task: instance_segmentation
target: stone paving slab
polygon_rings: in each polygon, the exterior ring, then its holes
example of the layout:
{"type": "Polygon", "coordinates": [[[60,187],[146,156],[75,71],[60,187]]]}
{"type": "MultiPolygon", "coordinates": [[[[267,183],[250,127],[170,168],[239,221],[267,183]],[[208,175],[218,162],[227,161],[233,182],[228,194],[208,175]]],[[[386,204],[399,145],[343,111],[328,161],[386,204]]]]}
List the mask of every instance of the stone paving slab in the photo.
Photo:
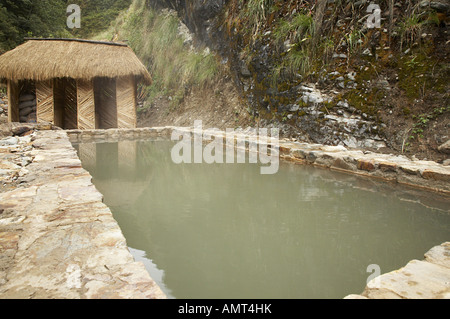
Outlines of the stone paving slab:
{"type": "MultiPolygon", "coordinates": [[[[39,131],[28,138],[19,138],[17,145],[10,145],[9,151],[13,150],[19,157],[24,154],[33,160],[25,166],[13,167],[10,173],[0,176],[0,182],[14,182],[15,188],[0,194],[0,299],[27,299],[31,298],[46,299],[54,298],[61,299],[109,298],[118,299],[166,299],[165,295],[149,275],[142,263],[135,262],[127,247],[126,241],[109,208],[101,202],[103,198],[92,183],[90,174],[84,170],[65,132],[61,131],[39,131]],[[22,176],[13,171],[27,170],[22,176]]],[[[1,158],[10,153],[0,153],[1,158]]]]}
{"type": "Polygon", "coordinates": [[[450,242],[447,242],[433,248],[425,254],[425,260],[421,261],[417,260],[412,260],[404,267],[398,270],[379,276],[368,283],[366,288],[361,295],[351,295],[346,297],[346,299],[450,299],[450,242]]]}

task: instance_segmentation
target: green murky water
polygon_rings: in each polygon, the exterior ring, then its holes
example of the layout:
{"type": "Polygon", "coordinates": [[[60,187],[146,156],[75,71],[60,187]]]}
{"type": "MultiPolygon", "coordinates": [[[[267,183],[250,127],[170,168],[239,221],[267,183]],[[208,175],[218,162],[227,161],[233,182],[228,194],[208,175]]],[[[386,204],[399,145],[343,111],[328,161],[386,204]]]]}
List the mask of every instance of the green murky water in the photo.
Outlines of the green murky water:
{"type": "Polygon", "coordinates": [[[259,165],[245,164],[173,164],[170,154],[173,143],[161,141],[125,142],[111,144],[82,144],[77,146],[84,166],[93,175],[95,184],[105,197],[105,203],[109,206],[122,229],[135,260],[144,262],[150,274],[170,298],[276,298],[290,299],[307,298],[342,298],[349,294],[362,292],[371,273],[366,271],[369,265],[377,264],[383,274],[402,267],[412,259],[423,259],[423,254],[434,246],[450,240],[450,199],[439,196],[354,176],[283,162],[277,175],[261,175],[259,165]]]}

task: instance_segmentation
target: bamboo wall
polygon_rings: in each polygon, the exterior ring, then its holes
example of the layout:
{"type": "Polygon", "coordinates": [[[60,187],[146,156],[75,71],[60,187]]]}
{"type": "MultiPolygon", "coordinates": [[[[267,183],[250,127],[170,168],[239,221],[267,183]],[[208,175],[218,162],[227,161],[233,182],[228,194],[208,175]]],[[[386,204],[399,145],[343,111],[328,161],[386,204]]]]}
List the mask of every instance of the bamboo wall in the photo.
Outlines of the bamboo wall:
{"type": "Polygon", "coordinates": [[[117,90],[116,88],[117,100],[118,128],[137,128],[136,105],[136,84],[134,76],[127,77],[117,78],[117,90]]]}
{"type": "Polygon", "coordinates": [[[82,130],[89,129],[96,129],[95,122],[96,124],[95,115],[95,105],[94,88],[93,81],[77,80],[77,87],[78,121],[78,129],[82,130]]]}
{"type": "MultiPolygon", "coordinates": [[[[93,129],[124,128],[137,128],[136,103],[136,81],[134,76],[113,79],[80,80],[66,79],[57,79],[45,81],[39,81],[35,83],[35,100],[22,101],[28,103],[34,103],[35,107],[30,115],[36,114],[33,121],[51,123],[64,129],[78,129],[82,130],[93,129]]],[[[21,96],[20,83],[8,81],[8,92],[9,122],[24,122],[25,117],[21,118],[19,105],[21,96]]],[[[29,115],[27,121],[31,119],[29,115]]]]}
{"type": "Polygon", "coordinates": [[[36,82],[36,88],[37,110],[37,122],[43,122],[54,123],[54,104],[53,83],[53,79],[48,81],[42,81],[36,82]]]}

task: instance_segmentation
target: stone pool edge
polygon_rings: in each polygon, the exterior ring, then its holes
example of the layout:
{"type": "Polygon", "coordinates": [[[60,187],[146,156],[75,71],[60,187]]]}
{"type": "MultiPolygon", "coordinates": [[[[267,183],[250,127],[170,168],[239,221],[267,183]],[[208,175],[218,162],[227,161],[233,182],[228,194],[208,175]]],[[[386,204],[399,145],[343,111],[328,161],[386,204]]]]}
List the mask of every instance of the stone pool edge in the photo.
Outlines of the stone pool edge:
{"type": "MultiPolygon", "coordinates": [[[[351,149],[340,146],[329,146],[318,144],[299,143],[286,140],[279,140],[280,157],[285,160],[308,165],[325,168],[341,172],[368,177],[409,186],[415,188],[450,195],[450,167],[431,161],[412,160],[402,155],[398,156],[351,149]]],[[[200,131],[193,127],[181,127],[167,126],[161,127],[129,129],[91,130],[70,130],[66,131],[72,143],[95,142],[114,142],[124,140],[130,140],[162,137],[169,138],[174,131],[187,132],[197,134],[206,134],[214,138],[223,138],[225,142],[226,132],[214,129],[205,129],[200,131]]],[[[235,135],[235,140],[244,140],[248,142],[258,142],[256,137],[245,133],[239,133],[235,135]]]]}
{"type": "Polygon", "coordinates": [[[425,260],[412,260],[404,267],[389,273],[384,274],[370,281],[363,292],[359,295],[353,294],[346,297],[343,299],[450,299],[450,242],[446,242],[429,250],[424,256],[425,260]]]}
{"type": "Polygon", "coordinates": [[[135,261],[128,249],[124,235],[109,209],[103,202],[103,196],[92,183],[92,176],[82,168],[81,162],[65,131],[42,130],[25,137],[16,138],[9,146],[0,147],[0,162],[15,183],[16,188],[0,193],[0,299],[166,299],[166,296],[150,276],[143,263],[135,261]]]}
{"type": "MultiPolygon", "coordinates": [[[[402,156],[379,154],[357,150],[350,150],[344,147],[335,147],[316,144],[296,143],[290,141],[282,140],[278,144],[280,153],[282,159],[295,162],[329,169],[346,173],[374,178],[405,185],[419,189],[450,195],[450,167],[429,161],[414,161],[402,156]]],[[[438,246],[434,247],[426,253],[423,261],[413,260],[401,269],[382,275],[375,280],[370,281],[365,290],[359,295],[355,294],[349,295],[343,299],[450,299],[450,241],[438,246]]],[[[128,139],[169,138],[175,130],[195,134],[204,134],[216,138],[222,138],[225,145],[226,132],[218,130],[200,130],[196,128],[170,127],[145,128],[120,130],[120,129],[82,131],[76,130],[67,132],[71,141],[75,143],[86,142],[115,142],[128,139]]],[[[259,143],[254,136],[243,134],[236,134],[235,140],[242,140],[259,143]]],[[[250,150],[247,144],[246,150],[250,150]]]]}
{"type": "MultiPolygon", "coordinates": [[[[22,153],[33,160],[25,167],[17,170],[14,176],[23,185],[13,190],[0,194],[0,248],[2,252],[0,263],[0,299],[15,298],[73,298],[110,299],[125,298],[129,299],[166,298],[164,294],[149,276],[143,264],[135,262],[128,250],[125,239],[109,208],[102,203],[102,196],[92,183],[92,176],[81,167],[81,163],[71,143],[86,142],[109,142],[141,138],[169,137],[174,129],[194,132],[193,128],[163,127],[131,130],[55,131],[38,131],[34,137],[20,139],[20,144],[26,145],[26,149],[18,149],[16,153],[22,153]],[[86,211],[86,206],[93,209],[86,211]]],[[[319,159],[330,160],[328,153],[336,155],[335,162],[340,158],[343,148],[296,143],[294,148],[289,148],[290,141],[281,141],[280,150],[284,159],[325,167],[319,159]]],[[[346,299],[408,298],[388,291],[387,295],[379,294],[368,286],[362,295],[349,295],[346,299]]],[[[437,254],[444,253],[447,270],[444,275],[449,278],[449,242],[431,249],[425,256],[437,260],[437,254]]],[[[412,261],[406,267],[394,272],[394,276],[405,282],[410,273],[402,270],[419,261],[412,261]]],[[[436,296],[449,298],[448,282],[444,282],[444,294],[441,285],[436,296]]],[[[449,194],[447,188],[442,190],[438,187],[425,188],[449,194]]],[[[223,132],[204,130],[216,136],[223,136],[223,132]]],[[[254,141],[251,136],[242,138],[254,141]]],[[[416,298],[427,298],[418,294],[416,298]]],[[[0,148],[0,161],[3,155],[0,148]]],[[[413,286],[411,291],[418,291],[413,286]]]]}

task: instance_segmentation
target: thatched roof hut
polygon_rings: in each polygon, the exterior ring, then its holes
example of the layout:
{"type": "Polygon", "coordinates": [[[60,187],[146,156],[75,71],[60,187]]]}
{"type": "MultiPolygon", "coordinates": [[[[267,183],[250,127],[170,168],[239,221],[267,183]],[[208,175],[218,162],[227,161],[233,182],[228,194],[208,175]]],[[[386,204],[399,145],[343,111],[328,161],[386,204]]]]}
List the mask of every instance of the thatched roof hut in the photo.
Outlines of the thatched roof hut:
{"type": "Polygon", "coordinates": [[[76,128],[84,129],[105,128],[131,128],[136,126],[136,88],[138,82],[151,83],[151,76],[145,67],[130,48],[124,44],[74,39],[31,39],[22,45],[0,56],[0,78],[8,81],[9,113],[11,122],[51,122],[63,128],[71,129],[76,128]]]}

